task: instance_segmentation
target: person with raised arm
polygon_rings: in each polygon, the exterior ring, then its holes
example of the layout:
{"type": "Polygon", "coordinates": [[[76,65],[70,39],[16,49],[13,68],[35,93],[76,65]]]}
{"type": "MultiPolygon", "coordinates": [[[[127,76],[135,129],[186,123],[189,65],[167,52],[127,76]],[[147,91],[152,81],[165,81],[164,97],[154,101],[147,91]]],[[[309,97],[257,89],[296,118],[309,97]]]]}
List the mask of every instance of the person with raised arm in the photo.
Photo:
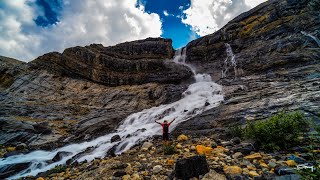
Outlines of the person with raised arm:
{"type": "Polygon", "coordinates": [[[162,127],[163,137],[163,141],[167,143],[165,144],[168,144],[169,138],[169,127],[171,123],[176,119],[174,118],[169,124],[167,120],[163,120],[165,121],[162,123],[160,123],[155,120],[155,122],[161,125],[162,127]]]}

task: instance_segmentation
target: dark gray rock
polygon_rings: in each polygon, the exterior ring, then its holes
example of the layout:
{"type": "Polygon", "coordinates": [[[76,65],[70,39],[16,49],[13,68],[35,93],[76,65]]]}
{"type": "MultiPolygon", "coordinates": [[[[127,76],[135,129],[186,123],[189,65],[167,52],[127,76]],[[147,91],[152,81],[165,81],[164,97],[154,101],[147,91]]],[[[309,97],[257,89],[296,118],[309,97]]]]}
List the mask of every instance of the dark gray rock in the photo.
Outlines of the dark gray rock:
{"type": "Polygon", "coordinates": [[[1,179],[5,179],[9,177],[26,169],[32,164],[30,163],[19,163],[17,164],[5,165],[1,167],[0,168],[0,177],[1,179]]]}
{"type": "Polygon", "coordinates": [[[121,137],[118,135],[113,135],[115,136],[111,137],[111,143],[116,142],[121,140],[121,137]]]}
{"type": "Polygon", "coordinates": [[[27,145],[25,143],[21,143],[16,146],[16,150],[23,150],[27,149],[27,145]]]}
{"type": "Polygon", "coordinates": [[[120,171],[115,171],[113,175],[115,177],[121,177],[127,174],[125,171],[119,170],[120,171]]]}
{"type": "Polygon", "coordinates": [[[297,172],[293,169],[285,166],[278,166],[280,167],[276,167],[274,171],[276,175],[280,176],[285,175],[295,174],[297,172]]]}
{"type": "Polygon", "coordinates": [[[53,157],[52,161],[55,162],[57,162],[63,159],[64,157],[72,155],[72,153],[71,152],[61,151],[60,152],[56,152],[58,153],[53,157]]]}
{"type": "Polygon", "coordinates": [[[175,177],[183,180],[187,180],[191,178],[196,177],[198,178],[200,175],[204,175],[209,172],[209,168],[205,156],[194,156],[189,158],[181,159],[177,160],[175,167],[175,177]]]}

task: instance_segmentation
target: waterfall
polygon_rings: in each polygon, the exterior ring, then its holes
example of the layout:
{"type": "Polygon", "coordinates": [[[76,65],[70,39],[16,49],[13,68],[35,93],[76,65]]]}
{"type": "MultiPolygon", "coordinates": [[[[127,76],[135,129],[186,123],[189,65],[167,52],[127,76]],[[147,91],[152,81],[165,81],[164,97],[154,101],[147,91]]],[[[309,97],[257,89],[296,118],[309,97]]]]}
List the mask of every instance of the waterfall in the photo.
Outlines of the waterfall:
{"type": "Polygon", "coordinates": [[[159,121],[177,119],[172,123],[170,131],[173,129],[179,124],[207,110],[217,106],[223,101],[222,87],[212,81],[210,75],[206,74],[197,74],[195,68],[185,63],[186,53],[186,48],[177,51],[173,61],[187,66],[192,70],[196,81],[188,87],[179,101],[144,110],[140,112],[129,115],[116,130],[116,132],[108,134],[88,142],[86,142],[65,146],[52,151],[36,151],[23,155],[18,155],[0,159],[0,168],[12,164],[32,162],[32,165],[28,168],[9,178],[13,179],[30,175],[34,176],[41,172],[51,169],[60,164],[65,164],[67,160],[90,147],[93,147],[94,150],[77,159],[78,163],[85,160],[90,161],[96,158],[101,158],[105,156],[107,151],[117,144],[116,153],[119,154],[129,149],[136,144],[149,138],[155,135],[161,135],[161,127],[153,121],[157,120],[161,120],[159,121]],[[57,153],[63,151],[70,152],[70,155],[57,162],[50,164],[48,163],[57,153]],[[115,135],[118,135],[122,138],[120,142],[111,142],[111,138],[115,135]]]}
{"type": "Polygon", "coordinates": [[[235,75],[236,77],[238,73],[237,72],[237,62],[235,56],[231,47],[230,44],[226,43],[225,45],[226,47],[226,51],[227,57],[224,62],[224,69],[222,71],[222,78],[223,78],[227,77],[227,73],[228,73],[230,67],[233,67],[235,75]]]}

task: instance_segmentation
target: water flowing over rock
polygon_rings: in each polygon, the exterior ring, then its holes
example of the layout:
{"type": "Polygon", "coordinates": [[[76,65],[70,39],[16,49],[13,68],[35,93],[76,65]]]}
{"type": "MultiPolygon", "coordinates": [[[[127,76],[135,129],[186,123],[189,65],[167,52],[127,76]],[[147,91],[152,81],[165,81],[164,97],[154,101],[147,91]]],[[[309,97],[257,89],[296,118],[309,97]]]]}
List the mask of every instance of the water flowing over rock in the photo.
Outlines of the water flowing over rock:
{"type": "Polygon", "coordinates": [[[319,122],[320,96],[319,82],[320,74],[320,49],[318,43],[320,37],[319,0],[305,0],[301,1],[291,0],[270,0],[240,15],[231,21],[221,29],[214,33],[192,41],[186,47],[186,62],[192,65],[200,72],[211,74],[212,79],[223,86],[225,101],[223,105],[205,112],[185,123],[179,125],[174,134],[209,135],[213,133],[225,133],[225,126],[241,125],[251,121],[267,118],[281,111],[290,111],[301,110],[307,117],[311,117],[319,122]]]}
{"type": "MultiPolygon", "coordinates": [[[[178,62],[175,66],[188,69],[188,72],[193,72],[196,81],[190,85],[188,87],[182,94],[182,98],[179,100],[168,104],[164,104],[147,109],[147,108],[137,113],[133,113],[125,118],[120,125],[116,129],[116,131],[86,142],[68,145],[50,152],[51,151],[35,151],[29,154],[13,156],[0,161],[0,168],[2,164],[16,164],[31,161],[32,165],[21,173],[13,177],[17,177],[31,175],[35,175],[40,172],[43,172],[52,168],[58,164],[69,164],[86,161],[91,161],[97,158],[103,157],[109,154],[118,153],[118,154],[128,150],[135,145],[155,135],[161,134],[161,127],[155,123],[155,120],[171,119],[175,118],[176,119],[171,126],[173,128],[179,124],[207,110],[217,106],[223,101],[222,87],[212,81],[209,75],[203,74],[195,74],[196,70],[194,69],[189,70],[188,65],[183,63],[181,66],[178,62]],[[61,159],[52,164],[46,164],[48,161],[53,159],[57,154],[57,152],[70,152],[67,156],[63,156],[55,159],[61,159]],[[111,138],[116,135],[120,135],[120,141],[115,142],[111,142],[111,138]]],[[[111,123],[108,121],[100,121],[104,119],[99,116],[98,119],[98,123],[93,126],[89,126],[97,121],[89,119],[79,122],[76,127],[78,131],[83,132],[83,128],[83,124],[87,124],[88,128],[84,129],[87,134],[98,134],[97,131],[101,132],[101,127],[100,123],[111,123]],[[89,130],[96,127],[96,131],[89,130]]],[[[175,56],[184,61],[185,57],[181,55],[179,50],[175,56]]]]}

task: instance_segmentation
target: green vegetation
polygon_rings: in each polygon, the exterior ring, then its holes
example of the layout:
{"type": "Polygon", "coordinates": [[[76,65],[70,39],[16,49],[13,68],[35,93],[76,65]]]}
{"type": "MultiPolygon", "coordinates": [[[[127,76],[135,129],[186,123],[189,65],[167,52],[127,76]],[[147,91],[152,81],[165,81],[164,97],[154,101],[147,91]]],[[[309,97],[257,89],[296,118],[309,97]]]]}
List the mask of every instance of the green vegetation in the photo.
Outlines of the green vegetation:
{"type": "Polygon", "coordinates": [[[171,155],[176,153],[176,151],[175,147],[172,143],[166,144],[164,142],[163,147],[164,156],[165,155],[171,155]]]}
{"type": "Polygon", "coordinates": [[[304,179],[312,180],[316,180],[320,179],[320,161],[319,157],[317,157],[318,152],[316,151],[320,151],[316,148],[318,144],[319,146],[320,140],[320,126],[313,123],[311,126],[314,127],[315,131],[309,138],[308,141],[309,146],[308,151],[309,151],[308,154],[312,157],[312,161],[311,162],[315,165],[316,169],[316,170],[312,172],[310,169],[306,169],[300,170],[296,173],[299,173],[302,177],[304,179]]]}
{"type": "Polygon", "coordinates": [[[58,165],[56,166],[52,169],[49,170],[45,173],[48,175],[58,173],[65,172],[67,168],[65,165],[58,165]]]}
{"type": "Polygon", "coordinates": [[[247,138],[255,140],[259,144],[261,145],[261,148],[269,151],[273,151],[283,149],[287,149],[292,146],[300,143],[298,137],[308,129],[309,125],[306,119],[301,112],[294,112],[292,113],[280,113],[276,115],[265,120],[250,123],[246,126],[242,128],[240,127],[233,127],[229,129],[231,136],[237,136],[241,138],[247,138]]]}

